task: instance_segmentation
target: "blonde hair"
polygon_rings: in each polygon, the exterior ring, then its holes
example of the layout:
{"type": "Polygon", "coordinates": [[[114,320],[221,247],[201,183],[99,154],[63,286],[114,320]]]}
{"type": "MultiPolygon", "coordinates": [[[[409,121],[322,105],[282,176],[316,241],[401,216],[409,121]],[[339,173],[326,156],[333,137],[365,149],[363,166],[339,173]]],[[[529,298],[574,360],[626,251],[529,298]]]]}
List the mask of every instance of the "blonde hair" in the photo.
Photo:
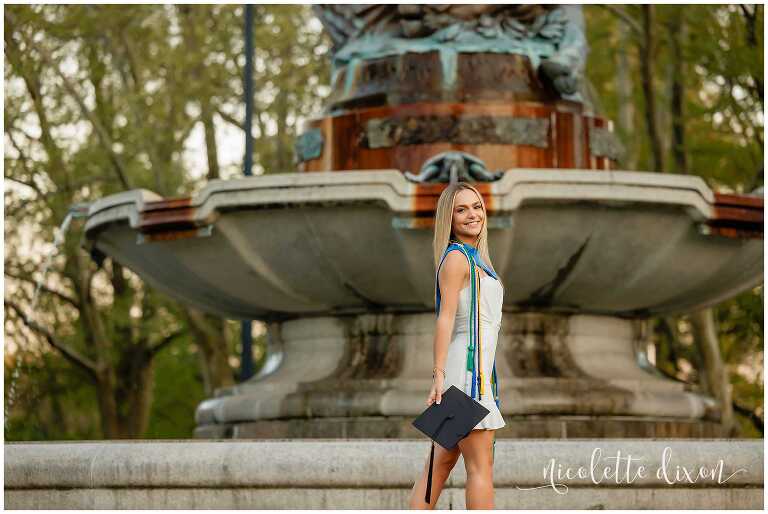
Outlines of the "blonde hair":
{"type": "Polygon", "coordinates": [[[436,273],[443,254],[449,243],[452,236],[456,238],[452,233],[453,219],[453,211],[456,194],[463,189],[468,189],[474,191],[480,201],[483,211],[483,225],[475,245],[482,259],[495,271],[490,258],[488,248],[487,225],[487,212],[483,197],[477,189],[468,183],[460,181],[448,185],[443,191],[438,200],[435,214],[433,248],[436,273]]]}

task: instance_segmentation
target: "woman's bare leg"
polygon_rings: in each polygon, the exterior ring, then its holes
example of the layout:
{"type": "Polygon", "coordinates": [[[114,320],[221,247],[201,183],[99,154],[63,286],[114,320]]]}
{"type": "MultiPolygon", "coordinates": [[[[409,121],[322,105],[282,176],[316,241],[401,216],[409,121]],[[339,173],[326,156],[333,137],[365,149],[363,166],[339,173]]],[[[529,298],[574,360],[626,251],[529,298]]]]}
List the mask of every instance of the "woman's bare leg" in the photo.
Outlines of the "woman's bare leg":
{"type": "Polygon", "coordinates": [[[493,464],[492,448],[494,435],[494,430],[477,429],[471,431],[469,435],[461,440],[458,445],[464,460],[467,475],[466,490],[466,509],[494,509],[493,464]]]}
{"type": "Polygon", "coordinates": [[[432,478],[432,483],[430,495],[430,505],[425,502],[427,480],[429,469],[429,453],[427,453],[426,460],[421,477],[415,483],[410,496],[409,507],[411,509],[429,510],[434,509],[443,488],[444,484],[457,461],[460,454],[458,446],[452,450],[447,450],[436,443],[435,448],[432,478]]]}

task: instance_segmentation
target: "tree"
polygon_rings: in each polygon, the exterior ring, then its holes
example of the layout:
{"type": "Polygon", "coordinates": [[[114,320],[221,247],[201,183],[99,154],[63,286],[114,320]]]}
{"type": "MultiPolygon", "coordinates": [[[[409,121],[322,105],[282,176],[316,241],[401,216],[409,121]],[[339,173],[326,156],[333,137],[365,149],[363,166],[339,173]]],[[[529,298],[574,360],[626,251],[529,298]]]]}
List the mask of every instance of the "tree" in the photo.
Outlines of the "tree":
{"type": "MultiPolygon", "coordinates": [[[[242,118],[242,6],[90,5],[16,5],[5,8],[5,179],[12,184],[5,197],[6,231],[5,277],[6,338],[24,347],[20,355],[30,376],[19,378],[19,394],[10,414],[21,413],[18,401],[44,401],[43,389],[50,386],[57,396],[52,404],[69,419],[62,424],[78,433],[77,424],[89,410],[87,404],[68,413],[61,383],[44,380],[48,369],[69,369],[75,384],[86,380],[97,408],[102,438],[141,437],[151,425],[156,359],[171,346],[195,344],[203,368],[198,377],[208,391],[234,383],[231,359],[235,346],[230,322],[196,312],[154,291],[140,277],[109,258],[97,263],[79,247],[80,225],[75,221],[63,247],[53,260],[38,303],[31,310],[32,290],[41,273],[42,256],[71,205],[132,188],[147,188],[167,197],[190,194],[208,180],[241,173],[238,163],[222,164],[216,132],[242,118]],[[184,153],[194,133],[203,131],[207,158],[207,173],[197,177],[184,153]]],[[[295,127],[319,102],[323,91],[313,86],[324,81],[323,47],[316,46],[319,31],[305,30],[309,12],[308,6],[258,6],[256,43],[263,60],[255,72],[262,129],[254,136],[257,160],[266,171],[290,164],[295,127]],[[267,87],[286,92],[279,100],[263,96],[267,87]]],[[[65,438],[51,425],[43,433],[65,438]]],[[[49,405],[40,421],[52,420],[49,405]]],[[[13,369],[15,358],[5,363],[13,369]]]]}
{"type": "MultiPolygon", "coordinates": [[[[605,5],[586,8],[588,29],[604,41],[613,37],[633,43],[637,51],[636,58],[622,61],[618,77],[604,72],[604,63],[612,62],[600,53],[611,53],[611,48],[595,48],[587,68],[589,74],[602,78],[596,81],[608,111],[602,114],[620,120],[620,128],[636,125],[623,105],[630,101],[628,91],[633,91],[633,100],[643,106],[646,133],[624,131],[632,139],[626,163],[637,163],[637,168],[660,172],[671,168],[677,173],[694,173],[702,177],[714,190],[748,192],[762,184],[763,141],[762,98],[763,55],[762,6],[713,5],[616,6],[605,5]],[[627,85],[636,76],[642,77],[640,87],[627,85]]],[[[762,359],[762,309],[743,309],[736,306],[762,304],[762,290],[760,286],[716,307],[679,316],[656,318],[657,368],[679,380],[694,383],[720,401],[726,430],[739,428],[742,433],[762,436],[762,373],[753,373],[762,359]],[[744,353],[737,356],[727,350],[736,340],[744,353]]]]}

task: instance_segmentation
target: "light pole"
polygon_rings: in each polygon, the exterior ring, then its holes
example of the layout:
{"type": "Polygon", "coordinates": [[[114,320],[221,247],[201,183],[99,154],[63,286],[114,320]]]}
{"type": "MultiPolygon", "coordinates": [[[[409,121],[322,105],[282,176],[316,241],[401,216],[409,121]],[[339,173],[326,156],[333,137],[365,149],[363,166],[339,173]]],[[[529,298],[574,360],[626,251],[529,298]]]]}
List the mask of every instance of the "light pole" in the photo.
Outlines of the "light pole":
{"type": "MultiPolygon", "coordinates": [[[[252,163],[253,143],[251,134],[253,99],[253,80],[252,76],[253,66],[253,6],[248,3],[245,7],[245,19],[244,34],[246,59],[244,75],[245,117],[244,126],[245,140],[244,175],[252,176],[252,163]]],[[[254,371],[252,348],[252,321],[241,321],[241,381],[245,381],[253,375],[254,371]]]]}

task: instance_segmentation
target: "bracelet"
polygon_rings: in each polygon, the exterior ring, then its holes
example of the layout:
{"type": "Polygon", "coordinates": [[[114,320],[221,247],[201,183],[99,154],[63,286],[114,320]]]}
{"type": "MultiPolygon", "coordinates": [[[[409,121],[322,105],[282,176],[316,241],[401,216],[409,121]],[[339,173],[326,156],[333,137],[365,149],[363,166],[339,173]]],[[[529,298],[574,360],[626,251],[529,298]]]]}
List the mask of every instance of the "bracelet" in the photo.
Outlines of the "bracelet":
{"type": "Polygon", "coordinates": [[[442,372],[445,380],[446,376],[445,370],[437,367],[434,367],[433,370],[433,380],[435,377],[435,370],[438,370],[442,372]]]}

